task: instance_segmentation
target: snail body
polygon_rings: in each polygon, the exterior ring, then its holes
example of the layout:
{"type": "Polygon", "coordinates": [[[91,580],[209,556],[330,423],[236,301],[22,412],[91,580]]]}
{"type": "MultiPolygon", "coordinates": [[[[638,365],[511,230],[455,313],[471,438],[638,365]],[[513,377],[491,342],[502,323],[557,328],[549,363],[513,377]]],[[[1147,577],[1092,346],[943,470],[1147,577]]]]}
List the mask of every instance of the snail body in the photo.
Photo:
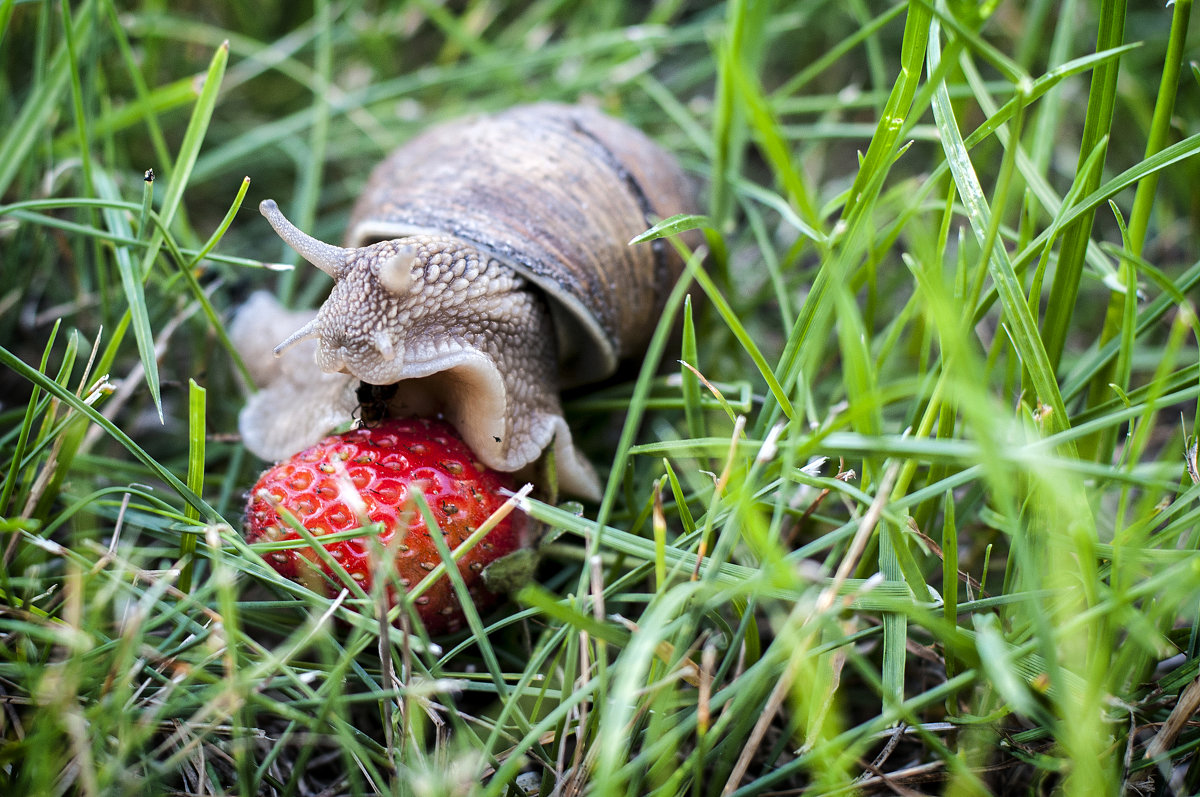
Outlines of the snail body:
{"type": "MultiPolygon", "coordinates": [[[[298,427],[289,415],[303,413],[305,418],[354,410],[362,384],[380,386],[391,415],[444,413],[484,464],[499,470],[518,471],[532,464],[553,440],[561,489],[585,497],[596,497],[600,486],[589,464],[575,450],[559,403],[560,388],[606,379],[623,359],[640,354],[653,331],[666,296],[682,268],[682,261],[665,240],[635,245],[627,243],[658,220],[696,207],[690,185],[673,158],[640,132],[591,108],[541,103],[437,125],[396,150],[374,170],[353,211],[345,248],[322,243],[293,228],[270,199],[260,209],[286,243],[336,281],[327,301],[274,351],[285,359],[317,363],[328,377],[316,390],[306,389],[295,367],[265,366],[255,378],[262,388],[244,409],[239,425],[248,448],[269,460],[286,456],[327,430],[298,427]],[[323,409],[299,408],[315,402],[323,409]]],[[[230,331],[239,347],[262,348],[265,333],[278,331],[281,308],[257,295],[237,317],[230,331]]]]}

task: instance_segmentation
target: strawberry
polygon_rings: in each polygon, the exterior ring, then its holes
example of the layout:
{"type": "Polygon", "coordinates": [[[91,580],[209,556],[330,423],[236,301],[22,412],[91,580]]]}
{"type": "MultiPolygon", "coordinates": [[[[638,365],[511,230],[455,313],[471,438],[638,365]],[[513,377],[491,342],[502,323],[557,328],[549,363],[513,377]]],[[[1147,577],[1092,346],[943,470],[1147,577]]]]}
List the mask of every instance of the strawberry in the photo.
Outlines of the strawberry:
{"type": "MultiPolygon", "coordinates": [[[[400,586],[412,588],[442,561],[419,510],[409,498],[411,486],[418,484],[452,552],[506,500],[499,492],[510,485],[506,475],[484,468],[450,425],[440,420],[391,418],[374,425],[331,436],[267,470],[252,489],[247,509],[245,535],[248,542],[301,539],[299,534],[279,513],[285,507],[314,537],[364,526],[362,515],[383,526],[375,547],[364,536],[326,543],[325,548],[368,593],[377,568],[372,561],[372,548],[387,548],[399,532],[394,562],[400,586]]],[[[489,563],[523,547],[524,517],[515,511],[505,518],[457,562],[475,605],[483,610],[498,600],[483,584],[482,571],[489,563]]],[[[331,595],[341,590],[339,579],[308,546],[269,552],[265,560],[283,576],[331,595]]],[[[444,575],[414,602],[418,614],[431,635],[461,629],[465,618],[448,577],[444,575]]],[[[394,605],[394,590],[388,586],[388,599],[394,605]]]]}

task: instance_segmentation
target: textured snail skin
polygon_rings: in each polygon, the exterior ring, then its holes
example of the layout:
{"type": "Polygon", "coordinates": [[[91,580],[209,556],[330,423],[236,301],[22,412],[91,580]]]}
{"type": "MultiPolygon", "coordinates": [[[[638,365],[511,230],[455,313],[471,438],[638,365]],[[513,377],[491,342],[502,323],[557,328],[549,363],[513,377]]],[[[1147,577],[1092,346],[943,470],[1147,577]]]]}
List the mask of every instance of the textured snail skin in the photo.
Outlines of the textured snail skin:
{"type": "Polygon", "coordinates": [[[358,382],[398,386],[387,405],[391,415],[443,413],[485,465],[503,471],[527,470],[553,441],[560,489],[593,500],[600,485],[590,465],[575,449],[560,406],[560,387],[607,378],[621,359],[639,354],[654,328],[665,297],[683,264],[665,242],[628,246],[628,241],[662,217],[693,210],[690,187],[672,158],[634,129],[587,108],[542,104],[438,125],[400,148],[376,168],[354,211],[346,249],[321,243],[292,227],[269,199],[261,210],[285,242],[336,281],[328,299],[316,313],[288,313],[270,296],[255,294],[234,320],[229,331],[259,387],[238,420],[246,447],[265,459],[281,459],[312,442],[355,410],[358,382]],[[272,364],[263,363],[265,342],[284,339],[272,364]]]}

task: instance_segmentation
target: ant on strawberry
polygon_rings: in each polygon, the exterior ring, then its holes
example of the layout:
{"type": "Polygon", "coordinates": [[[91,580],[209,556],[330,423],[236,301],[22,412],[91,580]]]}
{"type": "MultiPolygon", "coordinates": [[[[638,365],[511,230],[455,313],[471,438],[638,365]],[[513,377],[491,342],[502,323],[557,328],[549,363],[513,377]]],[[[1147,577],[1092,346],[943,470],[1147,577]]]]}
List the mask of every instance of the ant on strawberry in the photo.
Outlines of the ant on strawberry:
{"type": "Polygon", "coordinates": [[[388,403],[398,390],[398,384],[382,385],[375,385],[361,381],[355,392],[359,404],[352,416],[363,426],[371,427],[380,424],[388,415],[388,403]]]}

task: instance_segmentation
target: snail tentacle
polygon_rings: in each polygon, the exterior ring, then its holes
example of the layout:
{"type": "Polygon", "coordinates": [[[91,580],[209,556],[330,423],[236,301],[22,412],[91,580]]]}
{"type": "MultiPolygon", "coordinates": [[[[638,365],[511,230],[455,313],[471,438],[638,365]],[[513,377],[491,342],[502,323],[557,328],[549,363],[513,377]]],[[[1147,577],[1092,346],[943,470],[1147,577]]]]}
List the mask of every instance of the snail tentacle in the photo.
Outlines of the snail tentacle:
{"type": "Polygon", "coordinates": [[[274,200],[266,199],[259,204],[260,211],[283,241],[305,260],[335,279],[341,279],[347,270],[347,255],[353,251],[325,243],[305,233],[293,225],[284,215],[274,200]]]}
{"type": "Polygon", "coordinates": [[[273,350],[275,357],[279,357],[284,351],[300,341],[319,336],[319,329],[318,318],[314,318],[288,336],[285,340],[278,344],[273,350]]]}

